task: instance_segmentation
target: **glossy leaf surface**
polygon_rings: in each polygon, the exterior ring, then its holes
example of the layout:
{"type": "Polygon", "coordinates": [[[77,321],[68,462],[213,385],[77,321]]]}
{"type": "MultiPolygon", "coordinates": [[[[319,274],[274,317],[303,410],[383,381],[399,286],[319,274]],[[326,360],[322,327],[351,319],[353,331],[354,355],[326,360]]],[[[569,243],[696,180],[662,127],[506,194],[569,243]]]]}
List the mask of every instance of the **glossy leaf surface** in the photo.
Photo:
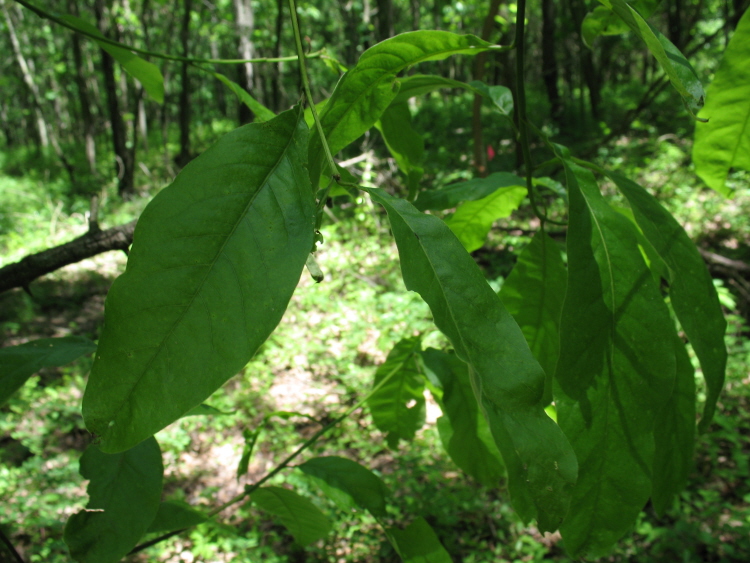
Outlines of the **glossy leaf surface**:
{"type": "Polygon", "coordinates": [[[418,517],[403,530],[395,528],[387,529],[387,534],[397,552],[405,563],[452,563],[452,559],[429,524],[422,517],[418,517]]]}
{"type": "Polygon", "coordinates": [[[426,369],[431,371],[439,381],[443,392],[441,404],[443,416],[438,419],[438,427],[444,447],[457,466],[487,487],[497,487],[505,472],[501,456],[493,440],[490,429],[478,405],[472,389],[467,365],[454,355],[431,348],[424,351],[422,355],[426,369]]]}
{"type": "MultiPolygon", "coordinates": [[[[397,94],[399,88],[396,73],[421,62],[443,59],[457,54],[472,55],[490,49],[492,45],[472,35],[459,35],[444,31],[415,31],[398,35],[375,45],[363,53],[356,65],[341,78],[320,116],[321,121],[331,152],[335,154],[359,137],[374,125],[397,94]]],[[[316,133],[311,139],[309,152],[310,174],[314,184],[321,172],[323,152],[320,138],[316,133]]]]}
{"type": "MultiPolygon", "coordinates": [[[[112,56],[123,68],[126,72],[139,81],[149,95],[160,104],[164,102],[164,79],[158,67],[124,48],[116,46],[106,42],[97,41],[100,47],[112,56]]],[[[63,15],[59,17],[68,24],[80,30],[92,35],[105,38],[98,28],[84,20],[70,15],[63,15]]]]}
{"type": "Polygon", "coordinates": [[[355,506],[368,511],[378,518],[386,516],[386,499],[390,494],[388,489],[379,477],[363,466],[351,460],[336,456],[314,458],[298,466],[300,470],[328,486],[323,491],[342,508],[351,508],[355,506]]]}
{"type": "Polygon", "coordinates": [[[545,390],[543,400],[545,405],[552,401],[552,380],[559,353],[559,330],[560,318],[567,285],[567,272],[559,246],[545,233],[539,230],[519,256],[515,266],[501,288],[499,297],[521,328],[532,352],[545,371],[545,390]]]}
{"type": "Polygon", "coordinates": [[[494,222],[499,219],[508,217],[520,204],[525,198],[527,190],[524,186],[512,186],[498,189],[488,196],[478,200],[465,202],[459,206],[454,214],[446,221],[448,225],[467,250],[471,252],[482,247],[489,232],[494,222]]]}
{"type": "Polygon", "coordinates": [[[297,284],[313,241],[313,197],[305,167],[307,128],[295,108],[266,123],[250,125],[234,130],[182,170],[172,185],[159,192],[139,218],[126,272],[116,280],[106,300],[104,327],[83,402],[83,414],[88,428],[102,437],[102,450],[112,452],[125,450],[169,424],[206,399],[217,388],[243,368],[278,323],[297,284]]]}
{"type": "Polygon", "coordinates": [[[630,528],[651,494],[651,470],[654,458],[654,427],[657,416],[670,396],[675,377],[674,326],[658,287],[638,248],[634,225],[610,207],[604,199],[591,172],[564,160],[570,203],[567,243],[568,265],[568,285],[560,325],[560,355],[555,376],[563,391],[556,395],[558,421],[576,451],[579,463],[579,473],[569,514],[561,528],[566,548],[572,555],[598,556],[606,552],[630,528]]]}
{"type": "MultiPolygon", "coordinates": [[[[586,15],[581,25],[581,36],[585,44],[590,48],[597,37],[601,36],[618,35],[626,32],[630,29],[626,23],[609,8],[605,6],[599,6],[586,15]]],[[[659,0],[637,0],[629,4],[644,18],[648,18],[654,11],[659,4],[659,0]]]]}
{"type": "Polygon", "coordinates": [[[162,475],[163,471],[160,448],[155,439],[151,437],[125,452],[114,454],[103,453],[96,445],[89,446],[80,459],[80,474],[89,481],[88,489],[89,501],[86,508],[72,516],[65,527],[64,538],[73,559],[81,563],[114,563],[120,561],[135,545],[154,519],[159,508],[162,486],[162,475]]]}
{"type": "Polygon", "coordinates": [[[214,76],[224,84],[237,96],[238,100],[247,106],[254,113],[254,122],[261,122],[268,121],[276,117],[276,114],[259,102],[253,97],[241,86],[220,73],[213,73],[214,76]]]}
{"type": "Polygon", "coordinates": [[[682,53],[660,32],[652,26],[625,0],[599,0],[609,6],[643,41],[661,66],[675,88],[680,94],[690,110],[693,114],[697,113],[704,104],[705,94],[703,87],[694,70],[682,53]]]}
{"type": "Polygon", "coordinates": [[[695,435],[696,406],[694,370],[685,346],[679,338],[675,336],[676,360],[676,374],[675,383],[671,396],[657,416],[654,435],[655,443],[655,455],[654,459],[652,503],[657,514],[662,515],[672,504],[673,498],[684,489],[694,465],[693,458],[695,435]]]}
{"type": "Polygon", "coordinates": [[[57,338],[39,339],[17,346],[0,348],[0,406],[4,404],[28,379],[43,367],[56,367],[64,365],[96,350],[96,344],[87,338],[76,336],[57,338]]]}
{"type": "Polygon", "coordinates": [[[541,404],[544,385],[544,373],[532,355],[521,331],[485,279],[475,262],[444,223],[436,217],[423,214],[407,202],[394,197],[379,189],[368,189],[372,199],[386,208],[399,251],[402,273],[407,289],[418,292],[430,307],[436,325],[450,340],[459,358],[471,365],[476,377],[472,383],[509,473],[509,486],[514,507],[525,518],[536,516],[542,530],[555,530],[567,511],[571,486],[576,478],[577,464],[570,445],[558,427],[545,413],[541,404]]]}
{"type": "Polygon", "coordinates": [[[503,172],[496,172],[484,178],[476,178],[467,181],[451,184],[436,190],[430,190],[420,193],[415,205],[418,210],[443,210],[453,208],[465,201],[475,201],[489,196],[501,188],[524,186],[526,182],[515,174],[503,172]]]}
{"type": "Polygon", "coordinates": [[[300,545],[306,546],[326,536],[330,532],[331,524],[324,514],[309,500],[292,491],[279,487],[263,487],[252,493],[251,498],[252,502],[266,512],[278,518],[281,523],[285,526],[300,545]]]}
{"type": "Polygon", "coordinates": [[[195,526],[204,522],[207,520],[207,516],[187,503],[179,501],[164,501],[159,504],[158,510],[154,519],[148,527],[147,533],[164,533],[195,526]]]}
{"type": "Polygon", "coordinates": [[[416,195],[421,177],[424,173],[424,169],[421,165],[424,157],[424,141],[422,137],[412,126],[411,114],[407,103],[391,104],[381,116],[379,121],[376,125],[383,137],[387,147],[400,169],[406,177],[409,194],[416,195]]]}
{"type": "Polygon", "coordinates": [[[700,428],[706,430],[715,410],[715,405],[723,386],[727,357],[727,352],[724,339],[726,324],[715,287],[703,259],[694,243],[672,215],[659,204],[657,200],[639,185],[617,174],[609,174],[611,178],[628,200],[641,230],[668,267],[670,272],[669,287],[670,302],[700,361],[707,388],[707,396],[700,428]]]}
{"type": "Polygon", "coordinates": [[[696,124],[693,158],[697,174],[713,189],[726,196],[730,196],[730,190],[726,185],[727,176],[730,171],[739,169],[750,171],[750,10],[747,10],[740,20],[728,45],[712,82],[708,87],[706,104],[699,115],[709,122],[696,124]]]}
{"type": "Polygon", "coordinates": [[[376,371],[373,386],[377,386],[387,376],[389,381],[368,398],[367,403],[374,421],[378,429],[387,434],[387,441],[390,448],[397,448],[400,440],[411,441],[417,431],[423,426],[425,419],[424,379],[418,361],[421,343],[419,338],[406,338],[397,343],[388,355],[387,359],[376,371]]]}

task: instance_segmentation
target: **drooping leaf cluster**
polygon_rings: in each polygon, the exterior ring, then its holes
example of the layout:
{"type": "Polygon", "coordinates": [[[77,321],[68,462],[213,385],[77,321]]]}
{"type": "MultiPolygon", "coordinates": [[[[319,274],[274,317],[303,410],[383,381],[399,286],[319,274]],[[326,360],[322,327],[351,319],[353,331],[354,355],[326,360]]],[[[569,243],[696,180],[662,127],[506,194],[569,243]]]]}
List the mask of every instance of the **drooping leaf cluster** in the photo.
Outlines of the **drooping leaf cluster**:
{"type": "MultiPolygon", "coordinates": [[[[413,439],[423,424],[427,389],[443,411],[437,425],[446,451],[457,466],[488,488],[506,482],[513,506],[524,521],[536,520],[540,531],[561,530],[566,550],[573,556],[602,556],[629,529],[649,499],[660,513],[672,503],[690,469],[696,414],[695,385],[685,339],[698,356],[707,391],[699,428],[709,424],[723,383],[726,355],[723,338],[725,324],[713,284],[697,250],[677,221],[638,183],[575,158],[566,148],[547,141],[550,155],[563,169],[567,223],[564,247],[546,234],[546,215],[498,295],[468,252],[481,247],[495,220],[507,217],[541,187],[508,171],[434,190],[421,190],[423,141],[410,122],[408,99],[445,87],[461,87],[485,98],[505,118],[514,115],[509,89],[427,75],[399,75],[417,63],[501,49],[474,36],[421,30],[393,37],[371,47],[343,76],[319,112],[324,140],[299,105],[278,115],[258,109],[263,120],[232,131],[190,164],[151,201],[139,220],[125,273],[117,279],[106,300],[105,320],[83,401],[83,419],[98,441],[81,457],[81,474],[90,481],[88,506],[70,519],[64,537],[76,562],[119,561],[145,534],[175,531],[202,522],[209,516],[177,503],[161,502],[162,460],[154,434],[185,415],[213,413],[202,403],[251,359],[281,319],[312,250],[321,213],[317,190],[333,176],[323,145],[335,154],[375,126],[405,177],[407,198],[370,186],[342,185],[344,194],[356,189],[384,209],[399,252],[405,288],[418,293],[430,307],[436,327],[449,339],[450,350],[423,349],[420,336],[404,337],[377,370],[367,404],[390,449],[413,439]],[[621,213],[599,188],[603,180],[613,184],[630,206],[621,213]]],[[[341,510],[366,510],[383,526],[384,534],[404,561],[450,561],[449,556],[426,521],[418,517],[403,529],[389,520],[387,488],[373,472],[343,457],[317,457],[298,466],[341,510]]],[[[719,127],[698,123],[697,170],[720,190],[731,167],[748,167],[740,155],[750,129],[721,120],[747,101],[738,94],[750,88],[745,59],[748,15],[732,40],[703,112],[715,112],[719,127]]],[[[590,43],[596,35],[629,29],[642,39],[689,108],[696,113],[705,99],[701,83],[678,49],[644,19],[646,7],[613,0],[585,19],[584,35],[590,43]]],[[[246,492],[251,503],[279,520],[303,547],[323,538],[333,526],[316,503],[285,487],[257,485],[246,492]]],[[[94,349],[90,342],[62,338],[1,350],[0,400],[5,399],[41,366],[62,364],[94,349]]],[[[245,471],[260,431],[250,430],[239,474],[245,471]]],[[[141,80],[143,68],[124,56],[120,62],[141,80]]]]}

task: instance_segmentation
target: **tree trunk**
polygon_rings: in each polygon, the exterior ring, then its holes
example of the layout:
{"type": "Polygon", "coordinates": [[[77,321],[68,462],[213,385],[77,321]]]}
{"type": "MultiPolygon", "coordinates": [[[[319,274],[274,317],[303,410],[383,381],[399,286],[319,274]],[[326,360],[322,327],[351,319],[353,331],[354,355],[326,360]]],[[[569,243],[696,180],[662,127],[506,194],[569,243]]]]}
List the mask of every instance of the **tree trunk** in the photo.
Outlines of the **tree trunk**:
{"type": "MultiPolygon", "coordinates": [[[[479,94],[475,94],[473,102],[472,127],[473,135],[474,165],[480,178],[487,176],[487,159],[484,147],[481,114],[481,110],[483,99],[479,94]]],[[[488,41],[493,30],[495,19],[499,10],[500,0],[492,0],[482,29],[481,36],[483,40],[488,41]]],[[[482,81],[484,77],[487,59],[487,52],[482,52],[475,56],[474,80],[482,81]]]]}
{"type": "MultiPolygon", "coordinates": [[[[239,38],[238,47],[239,58],[244,59],[252,59],[254,56],[254,45],[252,41],[252,35],[254,28],[254,14],[252,8],[251,0],[234,0],[238,38],[239,38]]],[[[253,63],[246,63],[239,66],[240,85],[252,94],[255,81],[254,76],[253,63]]],[[[249,123],[253,119],[253,114],[245,104],[239,103],[239,118],[240,124],[249,123]]]]}
{"type": "Polygon", "coordinates": [[[32,104],[37,127],[38,140],[42,148],[47,148],[50,143],[48,128],[42,110],[40,93],[24,56],[21,50],[20,43],[17,36],[13,22],[4,2],[0,2],[8,31],[9,36],[15,57],[21,71],[24,82],[27,86],[32,96],[32,104]]]}
{"type": "MultiPolygon", "coordinates": [[[[285,96],[283,89],[281,77],[282,67],[282,63],[272,63],[272,81],[271,79],[272,91],[273,107],[276,112],[282,111],[283,107],[283,99],[285,96]]],[[[277,0],[277,13],[275,35],[275,41],[273,53],[273,58],[279,58],[281,55],[281,51],[283,28],[283,23],[285,15],[285,9],[284,0],[277,0]]]]}
{"type": "MultiPolygon", "coordinates": [[[[176,159],[177,165],[181,168],[185,166],[191,160],[190,129],[191,121],[189,65],[186,61],[181,64],[181,88],[179,100],[180,151],[176,159]]],[[[183,57],[189,57],[189,40],[190,22],[192,6],[192,0],[184,0],[184,10],[180,35],[183,57]]]]}
{"type": "MultiPolygon", "coordinates": [[[[118,178],[118,194],[124,199],[130,199],[135,195],[134,185],[134,163],[131,152],[127,148],[126,136],[127,136],[125,123],[121,114],[115,73],[114,60],[107,52],[102,49],[101,67],[104,78],[106,96],[115,156],[115,168],[118,178]]],[[[105,5],[103,0],[95,0],[94,9],[98,26],[102,33],[107,36],[104,11],[105,5]]],[[[118,40],[116,26],[112,26],[115,31],[113,39],[118,40]]]]}
{"type": "MultiPolygon", "coordinates": [[[[580,67],[583,80],[588,90],[592,116],[597,122],[600,119],[601,83],[595,67],[594,61],[591,50],[579,47],[580,67]]],[[[574,26],[579,39],[578,44],[582,46],[582,40],[580,36],[581,25],[586,13],[586,4],[581,0],[569,0],[569,6],[574,26]]]]}
{"type": "MultiPolygon", "coordinates": [[[[77,90],[81,113],[81,118],[84,141],[85,153],[91,175],[97,175],[96,162],[95,125],[93,116],[90,110],[92,106],[85,77],[83,73],[83,57],[81,47],[81,42],[79,34],[75,33],[71,35],[71,42],[75,71],[74,77],[77,90]]],[[[68,10],[73,14],[78,16],[78,10],[74,0],[69,0],[68,5],[68,10]]]]}
{"type": "Polygon", "coordinates": [[[682,51],[684,47],[683,38],[684,40],[683,26],[685,14],[683,8],[683,0],[672,0],[666,3],[667,13],[667,25],[669,38],[674,45],[680,50],[682,51]]]}
{"type": "Polygon", "coordinates": [[[393,0],[377,0],[377,7],[378,11],[377,16],[377,41],[382,41],[394,35],[393,12],[393,0]]]}
{"type": "Polygon", "coordinates": [[[558,70],[556,57],[555,22],[555,4],[553,0],[542,0],[541,6],[542,10],[542,74],[551,108],[551,117],[556,121],[559,119],[561,111],[561,101],[558,86],[558,70]]]}

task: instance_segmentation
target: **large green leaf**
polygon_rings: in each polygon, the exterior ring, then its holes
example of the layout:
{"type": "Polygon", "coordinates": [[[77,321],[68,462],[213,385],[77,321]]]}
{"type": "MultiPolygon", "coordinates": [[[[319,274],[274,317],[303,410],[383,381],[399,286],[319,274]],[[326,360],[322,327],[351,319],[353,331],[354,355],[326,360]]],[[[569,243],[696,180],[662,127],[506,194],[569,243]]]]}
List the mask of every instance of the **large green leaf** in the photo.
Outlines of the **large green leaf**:
{"type": "Polygon", "coordinates": [[[453,208],[465,201],[475,201],[489,196],[501,188],[505,188],[525,185],[525,181],[516,175],[505,172],[496,172],[484,178],[476,178],[467,181],[451,184],[436,190],[430,190],[420,193],[415,205],[418,210],[443,210],[453,208]]]}
{"type": "Polygon", "coordinates": [[[472,383],[509,473],[509,486],[514,506],[525,519],[536,515],[541,530],[555,530],[568,510],[570,489],[576,478],[577,464],[570,445],[556,424],[546,415],[541,404],[545,374],[532,355],[521,331],[485,279],[475,262],[444,223],[436,217],[421,213],[407,202],[394,197],[379,189],[368,189],[372,199],[386,208],[399,251],[403,277],[408,289],[418,292],[431,308],[436,325],[450,340],[459,358],[471,365],[475,377],[472,383]]]}
{"type": "MultiPolygon", "coordinates": [[[[364,52],[355,66],[342,76],[320,116],[324,132],[332,153],[335,154],[366,132],[379,118],[397,94],[399,87],[396,74],[420,62],[443,59],[452,55],[463,54],[473,55],[492,48],[492,45],[472,35],[459,35],[444,31],[416,31],[398,35],[381,42],[364,52]]],[[[320,136],[316,134],[311,139],[309,152],[310,176],[315,184],[321,172],[323,152],[320,136]]]]}
{"type": "Polygon", "coordinates": [[[567,272],[558,245],[543,231],[538,231],[519,256],[517,263],[504,283],[499,294],[502,301],[521,328],[532,352],[546,373],[543,403],[548,405],[552,399],[552,380],[559,353],[559,325],[567,282],[567,272]]]}
{"type": "Polygon", "coordinates": [[[410,197],[416,195],[421,177],[424,173],[424,169],[421,165],[424,157],[424,141],[421,135],[413,129],[410,111],[407,103],[391,104],[381,116],[376,125],[385,140],[388,149],[400,169],[406,177],[410,197]]]}
{"type": "Polygon", "coordinates": [[[303,472],[317,479],[325,486],[323,491],[343,508],[351,508],[355,506],[367,510],[376,517],[381,518],[386,517],[386,499],[391,493],[379,477],[358,463],[345,458],[334,456],[314,458],[298,466],[303,472]]]}
{"type": "Polygon", "coordinates": [[[715,287],[703,260],[697,248],[673,216],[659,204],[657,200],[639,185],[617,174],[609,174],[630,204],[637,222],[645,236],[668,267],[670,272],[669,287],[670,302],[700,361],[708,392],[700,426],[701,430],[706,430],[715,410],[715,405],[723,386],[727,357],[724,339],[726,324],[715,287]]]}
{"type": "Polygon", "coordinates": [[[655,441],[655,451],[653,475],[652,503],[657,514],[662,515],[671,505],[674,497],[685,488],[693,465],[693,456],[695,437],[696,406],[694,370],[682,340],[675,336],[676,358],[676,374],[675,385],[669,400],[657,415],[654,437],[655,441]]]}
{"type": "MultiPolygon", "coordinates": [[[[601,36],[618,35],[626,32],[630,29],[628,25],[608,7],[604,6],[599,6],[586,15],[581,25],[581,36],[585,45],[590,48],[597,37],[601,36]]],[[[644,18],[648,18],[655,10],[660,2],[659,0],[637,0],[629,4],[644,18]]]]}
{"type": "Polygon", "coordinates": [[[711,188],[727,196],[731,193],[726,184],[727,175],[731,170],[742,169],[750,172],[750,10],[747,10],[739,22],[723,56],[713,80],[708,88],[706,104],[700,113],[701,117],[708,119],[708,123],[696,123],[695,140],[692,153],[696,172],[711,188]]]}
{"type": "Polygon", "coordinates": [[[404,563],[452,563],[452,559],[440,542],[437,536],[429,524],[422,517],[418,517],[404,529],[392,528],[386,530],[387,535],[393,546],[401,557],[404,563]]]}
{"type": "Polygon", "coordinates": [[[238,100],[244,104],[252,111],[255,116],[254,122],[261,122],[268,121],[276,117],[275,113],[260,103],[246,91],[243,87],[229,79],[225,75],[218,73],[213,73],[214,76],[224,84],[237,96],[238,100]]]}
{"type": "Polygon", "coordinates": [[[160,503],[156,515],[146,531],[149,533],[164,533],[182,529],[198,525],[206,521],[207,517],[204,513],[181,501],[165,501],[160,503]]]}
{"type": "MultiPolygon", "coordinates": [[[[149,95],[160,104],[164,102],[164,79],[158,67],[146,61],[129,50],[103,41],[95,40],[99,46],[112,56],[122,66],[126,72],[139,81],[149,95]]],[[[72,15],[60,15],[60,19],[75,28],[88,34],[106,39],[104,35],[93,25],[86,21],[72,15]]]]}
{"type": "Polygon", "coordinates": [[[604,4],[611,8],[643,41],[660,64],[675,88],[680,94],[691,112],[695,115],[704,104],[705,94],[703,87],[693,68],[681,52],[661,33],[646,21],[631,4],[624,0],[599,0],[604,4]]]}
{"type": "Polygon", "coordinates": [[[397,343],[388,355],[387,359],[376,371],[373,387],[378,386],[383,379],[389,378],[387,382],[368,398],[367,403],[377,428],[386,434],[389,448],[397,448],[400,440],[411,441],[417,431],[423,426],[425,419],[424,379],[418,361],[418,355],[421,349],[420,338],[406,338],[397,343]]]}
{"type": "Polygon", "coordinates": [[[89,501],[86,508],[71,517],[65,527],[64,538],[73,559],[81,563],[114,563],[120,561],[135,545],[154,519],[159,508],[162,486],[163,469],[160,448],[155,439],[151,437],[125,452],[114,454],[103,453],[96,445],[89,446],[80,459],[80,474],[90,481],[88,487],[89,501]]]}
{"type": "Polygon", "coordinates": [[[55,367],[64,365],[84,355],[96,351],[96,344],[83,337],[74,336],[70,337],[40,339],[17,346],[0,348],[0,406],[25,383],[28,378],[44,367],[55,367]]]}
{"type": "Polygon", "coordinates": [[[403,103],[413,97],[420,96],[443,88],[458,89],[464,89],[480,93],[473,88],[470,84],[436,75],[432,75],[414,74],[409,76],[402,77],[398,79],[399,85],[399,90],[393,100],[392,104],[398,104],[403,103]]]}
{"type": "Polygon", "coordinates": [[[556,394],[558,422],[573,445],[579,461],[579,474],[568,516],[561,527],[566,548],[570,554],[596,557],[609,550],[616,540],[632,526],[651,493],[651,472],[654,456],[654,427],[657,415],[669,398],[675,379],[674,326],[656,283],[638,248],[634,224],[610,207],[604,199],[591,172],[564,160],[570,203],[567,243],[568,265],[568,285],[560,325],[560,355],[555,376],[563,391],[556,394]]]}
{"type": "Polygon", "coordinates": [[[292,491],[278,487],[263,487],[252,493],[251,498],[252,502],[263,510],[277,517],[300,545],[306,546],[326,536],[330,532],[331,524],[324,514],[309,500],[292,491]]]}
{"type": "Polygon", "coordinates": [[[442,441],[448,453],[457,466],[487,487],[496,487],[505,473],[501,456],[493,440],[488,424],[480,410],[473,392],[469,376],[468,366],[454,355],[431,348],[424,351],[422,355],[425,366],[439,380],[443,392],[441,404],[444,415],[438,419],[438,427],[442,441]]]}
{"type": "Polygon", "coordinates": [[[482,247],[492,225],[496,220],[507,217],[520,205],[527,193],[527,189],[522,185],[513,186],[500,188],[488,196],[475,201],[469,201],[461,204],[446,223],[469,252],[482,247]]]}
{"type": "Polygon", "coordinates": [[[114,453],[131,447],[194,408],[243,367],[277,325],[298,282],[313,241],[314,202],[305,166],[307,130],[298,107],[262,124],[253,124],[234,130],[183,169],[172,185],[160,192],[147,207],[139,219],[126,272],[115,281],[106,301],[104,326],[83,402],[83,413],[88,429],[102,437],[102,450],[114,453]]]}

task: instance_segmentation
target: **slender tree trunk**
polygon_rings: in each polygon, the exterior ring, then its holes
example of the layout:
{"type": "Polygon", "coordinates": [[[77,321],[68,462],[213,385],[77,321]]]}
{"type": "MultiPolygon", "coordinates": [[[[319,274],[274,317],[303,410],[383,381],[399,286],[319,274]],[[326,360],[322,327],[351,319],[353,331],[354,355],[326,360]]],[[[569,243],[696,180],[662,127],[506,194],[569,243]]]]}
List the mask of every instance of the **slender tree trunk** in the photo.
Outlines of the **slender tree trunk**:
{"type": "Polygon", "coordinates": [[[340,13],[344,23],[344,64],[350,69],[355,63],[357,58],[357,47],[359,42],[358,23],[358,18],[355,12],[354,4],[353,0],[339,0],[338,4],[340,13]]]}
{"type": "MultiPolygon", "coordinates": [[[[130,199],[135,195],[134,185],[134,164],[131,153],[127,148],[126,136],[127,138],[126,126],[120,111],[120,104],[115,73],[114,59],[105,51],[101,50],[102,57],[101,62],[101,67],[104,78],[106,96],[115,156],[115,168],[118,178],[118,194],[124,199],[130,199]]],[[[97,23],[101,32],[107,36],[105,21],[104,9],[105,7],[104,0],[96,0],[94,7],[97,23]]],[[[116,26],[113,26],[115,40],[117,38],[116,26]]]]}
{"type": "Polygon", "coordinates": [[[47,148],[50,143],[48,127],[42,111],[40,92],[34,80],[33,75],[21,50],[20,43],[17,36],[13,22],[4,1],[0,3],[5,20],[8,32],[15,57],[21,71],[23,79],[31,94],[32,98],[32,104],[37,127],[38,140],[42,148],[47,148]]]}
{"type": "MultiPolygon", "coordinates": [[[[591,50],[579,48],[580,65],[582,77],[588,89],[592,115],[597,122],[600,118],[601,82],[597,72],[591,50]]],[[[582,46],[582,40],[580,40],[580,33],[581,25],[586,13],[586,4],[581,0],[569,0],[569,6],[575,30],[579,38],[578,44],[582,46]]]]}
{"type": "MultiPolygon", "coordinates": [[[[279,113],[283,108],[283,99],[284,95],[281,77],[282,75],[282,63],[272,63],[272,81],[271,79],[272,90],[273,108],[279,113]]],[[[275,33],[275,40],[273,54],[274,59],[281,57],[281,48],[283,37],[283,22],[285,18],[285,11],[284,0],[277,0],[277,13],[275,33]]]]}
{"type": "MultiPolygon", "coordinates": [[[[75,72],[74,76],[81,110],[81,118],[84,140],[85,153],[91,175],[97,175],[96,162],[95,125],[94,120],[91,110],[91,101],[85,77],[83,73],[84,67],[80,36],[76,33],[71,35],[71,42],[75,72]]],[[[68,10],[73,14],[78,15],[78,10],[74,0],[69,0],[68,5],[68,10]]]]}
{"type": "MultiPolygon", "coordinates": [[[[185,166],[191,159],[190,130],[191,119],[190,96],[190,86],[189,67],[188,63],[184,62],[181,65],[181,88],[179,102],[180,148],[180,152],[177,158],[177,165],[181,168],[185,166]]],[[[189,57],[189,40],[190,22],[192,6],[192,0],[184,0],[184,10],[180,37],[182,49],[183,57],[189,57]]]]}
{"type": "Polygon", "coordinates": [[[558,70],[556,56],[556,51],[557,47],[555,39],[556,35],[555,14],[555,2],[552,0],[542,0],[541,4],[542,14],[542,74],[551,108],[551,116],[556,121],[559,119],[561,110],[561,101],[558,86],[558,70]]]}
{"type": "MultiPolygon", "coordinates": [[[[474,165],[479,176],[484,177],[487,175],[487,159],[483,139],[481,112],[483,97],[475,93],[473,103],[472,125],[473,133],[474,165]]],[[[488,41],[491,35],[494,25],[495,18],[499,10],[500,0],[492,0],[490,4],[489,11],[485,19],[481,35],[482,40],[488,41]]],[[[487,58],[487,54],[484,51],[475,57],[474,79],[480,81],[484,80],[487,58]]]]}
{"type": "MultiPolygon", "coordinates": [[[[237,30],[239,40],[238,45],[238,51],[240,59],[249,59],[254,58],[254,45],[252,41],[252,35],[254,28],[254,15],[251,0],[234,0],[237,30]]],[[[253,63],[246,63],[239,66],[240,78],[240,85],[252,94],[255,83],[253,63]]],[[[240,124],[248,123],[253,119],[253,114],[245,104],[239,103],[239,118],[240,124]]]]}
{"type": "Polygon", "coordinates": [[[377,40],[382,41],[394,35],[393,10],[393,0],[376,0],[378,12],[377,15],[377,40]]]}
{"type": "Polygon", "coordinates": [[[11,123],[7,106],[4,101],[5,100],[0,99],[0,119],[2,122],[2,127],[3,133],[6,139],[6,147],[13,147],[16,143],[16,138],[13,125],[11,123]]]}
{"type": "Polygon", "coordinates": [[[671,1],[666,3],[667,13],[667,25],[669,38],[674,45],[681,50],[684,48],[683,38],[684,39],[683,27],[685,15],[684,12],[683,0],[669,0],[671,1]]]}
{"type": "Polygon", "coordinates": [[[410,6],[412,18],[412,30],[419,30],[421,23],[421,17],[420,8],[421,4],[419,0],[410,0],[410,6]]]}

